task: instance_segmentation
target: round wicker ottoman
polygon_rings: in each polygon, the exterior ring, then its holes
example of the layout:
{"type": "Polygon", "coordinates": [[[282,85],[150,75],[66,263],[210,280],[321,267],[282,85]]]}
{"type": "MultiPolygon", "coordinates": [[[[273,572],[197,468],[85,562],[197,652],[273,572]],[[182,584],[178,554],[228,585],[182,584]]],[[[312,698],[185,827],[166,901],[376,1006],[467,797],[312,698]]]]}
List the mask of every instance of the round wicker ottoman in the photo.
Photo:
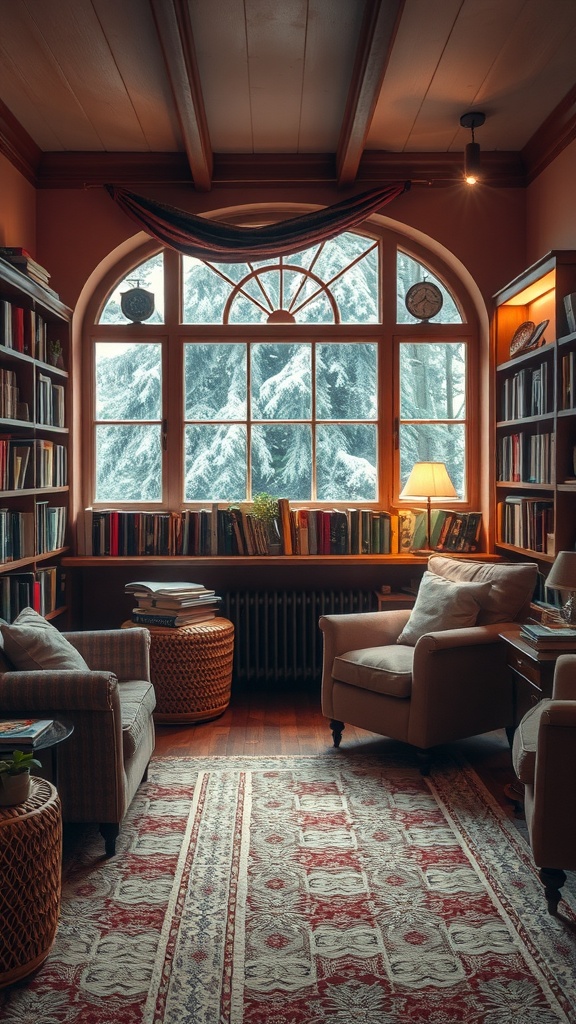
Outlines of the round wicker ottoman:
{"type": "MultiPolygon", "coordinates": [[[[157,702],[154,718],[157,723],[190,723],[206,721],[217,717],[225,711],[230,701],[234,646],[234,624],[227,619],[216,618],[203,623],[175,628],[148,626],[151,636],[151,678],[155,689],[157,702]]],[[[133,627],[136,623],[128,621],[122,627],[133,627]]]]}
{"type": "Polygon", "coordinates": [[[38,968],[47,957],[55,937],[60,909],[61,882],[62,832],[60,800],[56,788],[44,779],[32,777],[30,795],[26,802],[10,807],[0,807],[0,987],[17,982],[38,968]]]}

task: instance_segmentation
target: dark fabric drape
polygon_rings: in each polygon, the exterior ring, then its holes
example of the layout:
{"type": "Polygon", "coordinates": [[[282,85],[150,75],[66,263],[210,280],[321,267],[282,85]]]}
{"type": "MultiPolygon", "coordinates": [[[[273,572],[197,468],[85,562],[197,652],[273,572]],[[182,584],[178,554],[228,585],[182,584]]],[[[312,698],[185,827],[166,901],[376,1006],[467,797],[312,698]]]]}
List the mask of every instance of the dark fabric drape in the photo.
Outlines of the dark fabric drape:
{"type": "Polygon", "coordinates": [[[112,185],[104,186],[121,209],[153,237],[170,247],[186,255],[220,263],[248,262],[292,254],[334,237],[342,232],[358,225],[369,216],[410,188],[410,181],[382,188],[370,190],[314,212],[258,228],[240,227],[194,215],[165,204],[156,202],[112,185]]]}

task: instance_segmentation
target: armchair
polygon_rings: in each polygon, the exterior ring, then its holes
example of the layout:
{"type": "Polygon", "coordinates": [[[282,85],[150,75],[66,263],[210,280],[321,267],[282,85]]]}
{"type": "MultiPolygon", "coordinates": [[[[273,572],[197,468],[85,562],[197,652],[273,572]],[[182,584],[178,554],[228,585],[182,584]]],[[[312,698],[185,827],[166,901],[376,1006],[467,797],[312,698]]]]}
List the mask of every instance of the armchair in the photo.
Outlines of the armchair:
{"type": "Polygon", "coordinates": [[[113,856],[120,825],[138,787],[146,776],[148,763],[154,748],[154,728],[152,714],[155,704],[154,690],[150,680],[149,650],[150,634],[145,628],[60,634],[83,656],[89,668],[58,669],[53,667],[15,670],[4,652],[0,652],[0,717],[28,716],[50,718],[64,717],[74,725],[74,733],[59,749],[58,787],[64,822],[97,822],[105,843],[106,856],[113,856]]]}
{"type": "Polygon", "coordinates": [[[552,698],[541,701],[524,716],[515,733],[513,745],[513,763],[517,777],[524,785],[524,809],[534,861],[539,868],[540,878],[544,885],[549,913],[555,916],[561,896],[561,888],[566,880],[565,869],[576,870],[576,654],[565,654],[558,657],[555,667],[552,698]]]}
{"type": "Polygon", "coordinates": [[[536,580],[537,563],[489,563],[466,561],[439,555],[431,557],[414,609],[324,616],[318,622],[324,638],[322,689],[322,711],[330,721],[335,747],[340,744],[345,722],[410,744],[417,749],[423,775],[429,772],[432,747],[499,728],[513,729],[514,691],[504,643],[498,634],[526,617],[536,580]]]}

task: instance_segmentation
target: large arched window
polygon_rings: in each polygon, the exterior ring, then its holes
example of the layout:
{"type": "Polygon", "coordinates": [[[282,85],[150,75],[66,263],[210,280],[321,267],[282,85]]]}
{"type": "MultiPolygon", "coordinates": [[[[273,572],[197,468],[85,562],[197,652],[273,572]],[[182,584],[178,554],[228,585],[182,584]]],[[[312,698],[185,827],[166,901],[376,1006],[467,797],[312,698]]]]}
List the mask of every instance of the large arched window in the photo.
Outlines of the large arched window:
{"type": "Polygon", "coordinates": [[[414,252],[390,231],[377,236],[348,232],[293,256],[244,264],[220,265],[180,256],[172,251],[153,251],[135,267],[120,266],[116,284],[97,300],[97,313],[86,340],[91,354],[85,414],[86,505],[179,510],[187,505],[243,502],[262,490],[298,503],[359,504],[386,508],[395,502],[415,460],[445,460],[463,505],[475,498],[469,470],[477,420],[471,388],[477,361],[476,335],[467,301],[450,275],[421,252],[414,252]],[[442,292],[442,309],[427,322],[410,315],[404,302],[407,290],[417,281],[433,282],[442,292]],[[128,315],[147,317],[133,322],[122,310],[122,296],[136,287],[149,292],[154,304],[128,315]]]}

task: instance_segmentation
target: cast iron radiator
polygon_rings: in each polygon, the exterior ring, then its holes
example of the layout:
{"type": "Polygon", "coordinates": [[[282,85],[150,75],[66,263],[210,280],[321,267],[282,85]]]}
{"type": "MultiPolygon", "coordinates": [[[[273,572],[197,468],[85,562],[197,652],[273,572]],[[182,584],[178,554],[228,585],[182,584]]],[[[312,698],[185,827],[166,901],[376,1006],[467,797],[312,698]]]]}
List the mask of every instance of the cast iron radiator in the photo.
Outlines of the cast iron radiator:
{"type": "Polygon", "coordinates": [[[318,627],[319,617],[324,614],[375,611],[376,601],[372,591],[355,589],[305,590],[283,589],[262,591],[238,590],[222,593],[221,614],[232,621],[235,627],[234,679],[235,683],[279,683],[292,685],[320,680],[322,663],[322,634],[318,627]]]}

